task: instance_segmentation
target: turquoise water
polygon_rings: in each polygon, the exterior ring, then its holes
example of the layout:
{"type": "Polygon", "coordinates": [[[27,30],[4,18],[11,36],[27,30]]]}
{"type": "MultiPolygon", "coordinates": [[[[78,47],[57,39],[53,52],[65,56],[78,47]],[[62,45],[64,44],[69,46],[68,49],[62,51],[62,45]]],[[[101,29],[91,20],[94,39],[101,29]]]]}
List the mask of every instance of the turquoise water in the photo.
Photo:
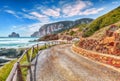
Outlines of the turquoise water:
{"type": "Polygon", "coordinates": [[[24,38],[20,37],[22,38],[10,38],[4,37],[0,37],[0,48],[15,48],[26,47],[39,43],[37,42],[29,42],[32,41],[39,39],[37,38],[23,37],[24,38]]]}

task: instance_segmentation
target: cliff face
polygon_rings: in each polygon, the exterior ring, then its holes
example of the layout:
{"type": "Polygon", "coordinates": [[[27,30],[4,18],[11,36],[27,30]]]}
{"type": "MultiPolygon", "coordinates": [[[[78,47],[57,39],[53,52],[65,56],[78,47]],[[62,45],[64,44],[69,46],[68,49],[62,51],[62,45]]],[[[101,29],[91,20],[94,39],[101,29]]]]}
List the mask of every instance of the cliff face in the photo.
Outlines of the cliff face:
{"type": "Polygon", "coordinates": [[[30,36],[33,37],[39,37],[39,32],[37,31],[35,32],[30,36]]]}
{"type": "Polygon", "coordinates": [[[41,27],[40,27],[39,31],[32,34],[31,37],[42,37],[49,34],[53,34],[61,32],[64,30],[66,30],[73,27],[74,26],[80,24],[85,24],[86,22],[86,24],[91,22],[92,20],[93,22],[93,19],[87,18],[82,18],[84,19],[80,19],[75,21],[63,21],[54,23],[46,24],[41,27]]]}
{"type": "Polygon", "coordinates": [[[21,36],[17,33],[13,32],[7,37],[19,37],[21,36]]]}

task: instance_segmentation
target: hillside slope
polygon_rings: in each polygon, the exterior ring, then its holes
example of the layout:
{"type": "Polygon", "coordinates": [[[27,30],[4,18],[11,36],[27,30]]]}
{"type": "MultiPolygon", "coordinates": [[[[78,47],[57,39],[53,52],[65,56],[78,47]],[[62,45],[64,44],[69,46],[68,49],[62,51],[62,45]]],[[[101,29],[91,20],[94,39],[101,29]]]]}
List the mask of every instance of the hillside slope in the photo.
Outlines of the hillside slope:
{"type": "Polygon", "coordinates": [[[72,40],[74,38],[80,38],[81,35],[82,37],[82,30],[84,30],[88,24],[78,24],[80,25],[73,26],[73,27],[68,29],[56,34],[52,34],[46,35],[40,38],[39,41],[43,41],[54,40],[60,40],[58,39],[63,40],[72,40]]]}
{"type": "Polygon", "coordinates": [[[83,36],[86,37],[90,36],[96,31],[111,24],[115,23],[119,21],[120,21],[120,5],[119,7],[102,16],[96,19],[89,25],[87,30],[84,32],[83,36]]]}
{"type": "MultiPolygon", "coordinates": [[[[108,30],[109,29],[111,25],[107,26],[106,26],[97,31],[92,35],[91,34],[90,38],[98,39],[101,39],[104,35],[107,29],[108,30]]],[[[120,21],[116,23],[113,24],[115,25],[119,27],[120,27],[120,21]]]]}

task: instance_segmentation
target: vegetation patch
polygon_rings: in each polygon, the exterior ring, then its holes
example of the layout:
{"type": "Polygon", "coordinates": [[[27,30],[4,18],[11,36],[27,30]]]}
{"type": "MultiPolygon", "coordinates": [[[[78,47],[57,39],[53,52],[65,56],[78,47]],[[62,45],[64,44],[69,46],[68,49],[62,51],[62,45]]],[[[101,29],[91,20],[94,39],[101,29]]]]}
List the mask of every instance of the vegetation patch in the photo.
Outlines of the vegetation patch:
{"type": "Polygon", "coordinates": [[[119,21],[120,21],[120,7],[117,8],[106,14],[100,17],[95,20],[89,25],[87,30],[84,32],[83,36],[86,37],[90,36],[96,31],[106,26],[110,25],[119,21]]]}
{"type": "Polygon", "coordinates": [[[76,33],[74,31],[70,31],[70,35],[72,36],[76,33]]]}
{"type": "Polygon", "coordinates": [[[0,68],[0,81],[6,81],[6,79],[8,76],[13,67],[14,64],[17,60],[18,59],[11,61],[0,68]]]}
{"type": "MultiPolygon", "coordinates": [[[[6,64],[0,68],[0,81],[6,81],[6,80],[12,69],[14,64],[17,62],[17,58],[16,60],[11,61],[6,64]]],[[[39,50],[42,50],[47,48],[51,46],[47,45],[42,45],[44,46],[39,46],[39,47],[37,51],[37,47],[34,47],[35,50],[34,51],[32,55],[31,61],[32,60],[35,58],[38,51],[39,50]]],[[[26,65],[30,63],[27,61],[27,58],[26,53],[21,60],[20,63],[22,65],[26,64],[26,65]]],[[[28,68],[21,68],[24,80],[25,80],[28,72],[28,68]]],[[[32,48],[28,50],[28,55],[30,56],[32,51],[32,48]]]]}

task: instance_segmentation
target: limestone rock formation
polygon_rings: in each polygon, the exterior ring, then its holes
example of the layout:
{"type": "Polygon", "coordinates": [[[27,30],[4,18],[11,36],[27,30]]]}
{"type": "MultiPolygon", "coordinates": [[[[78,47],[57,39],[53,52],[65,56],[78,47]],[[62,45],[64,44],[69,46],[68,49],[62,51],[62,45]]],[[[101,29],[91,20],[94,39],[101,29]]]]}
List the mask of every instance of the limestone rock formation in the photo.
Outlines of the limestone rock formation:
{"type": "Polygon", "coordinates": [[[41,37],[51,34],[56,34],[63,31],[71,28],[79,24],[85,24],[89,23],[93,21],[93,19],[87,18],[82,18],[84,19],[79,19],[75,21],[62,21],[48,24],[46,24],[40,27],[40,29],[36,32],[31,35],[31,37],[41,37]]]}
{"type": "Polygon", "coordinates": [[[17,33],[13,32],[7,37],[19,37],[21,36],[17,33]]]}

